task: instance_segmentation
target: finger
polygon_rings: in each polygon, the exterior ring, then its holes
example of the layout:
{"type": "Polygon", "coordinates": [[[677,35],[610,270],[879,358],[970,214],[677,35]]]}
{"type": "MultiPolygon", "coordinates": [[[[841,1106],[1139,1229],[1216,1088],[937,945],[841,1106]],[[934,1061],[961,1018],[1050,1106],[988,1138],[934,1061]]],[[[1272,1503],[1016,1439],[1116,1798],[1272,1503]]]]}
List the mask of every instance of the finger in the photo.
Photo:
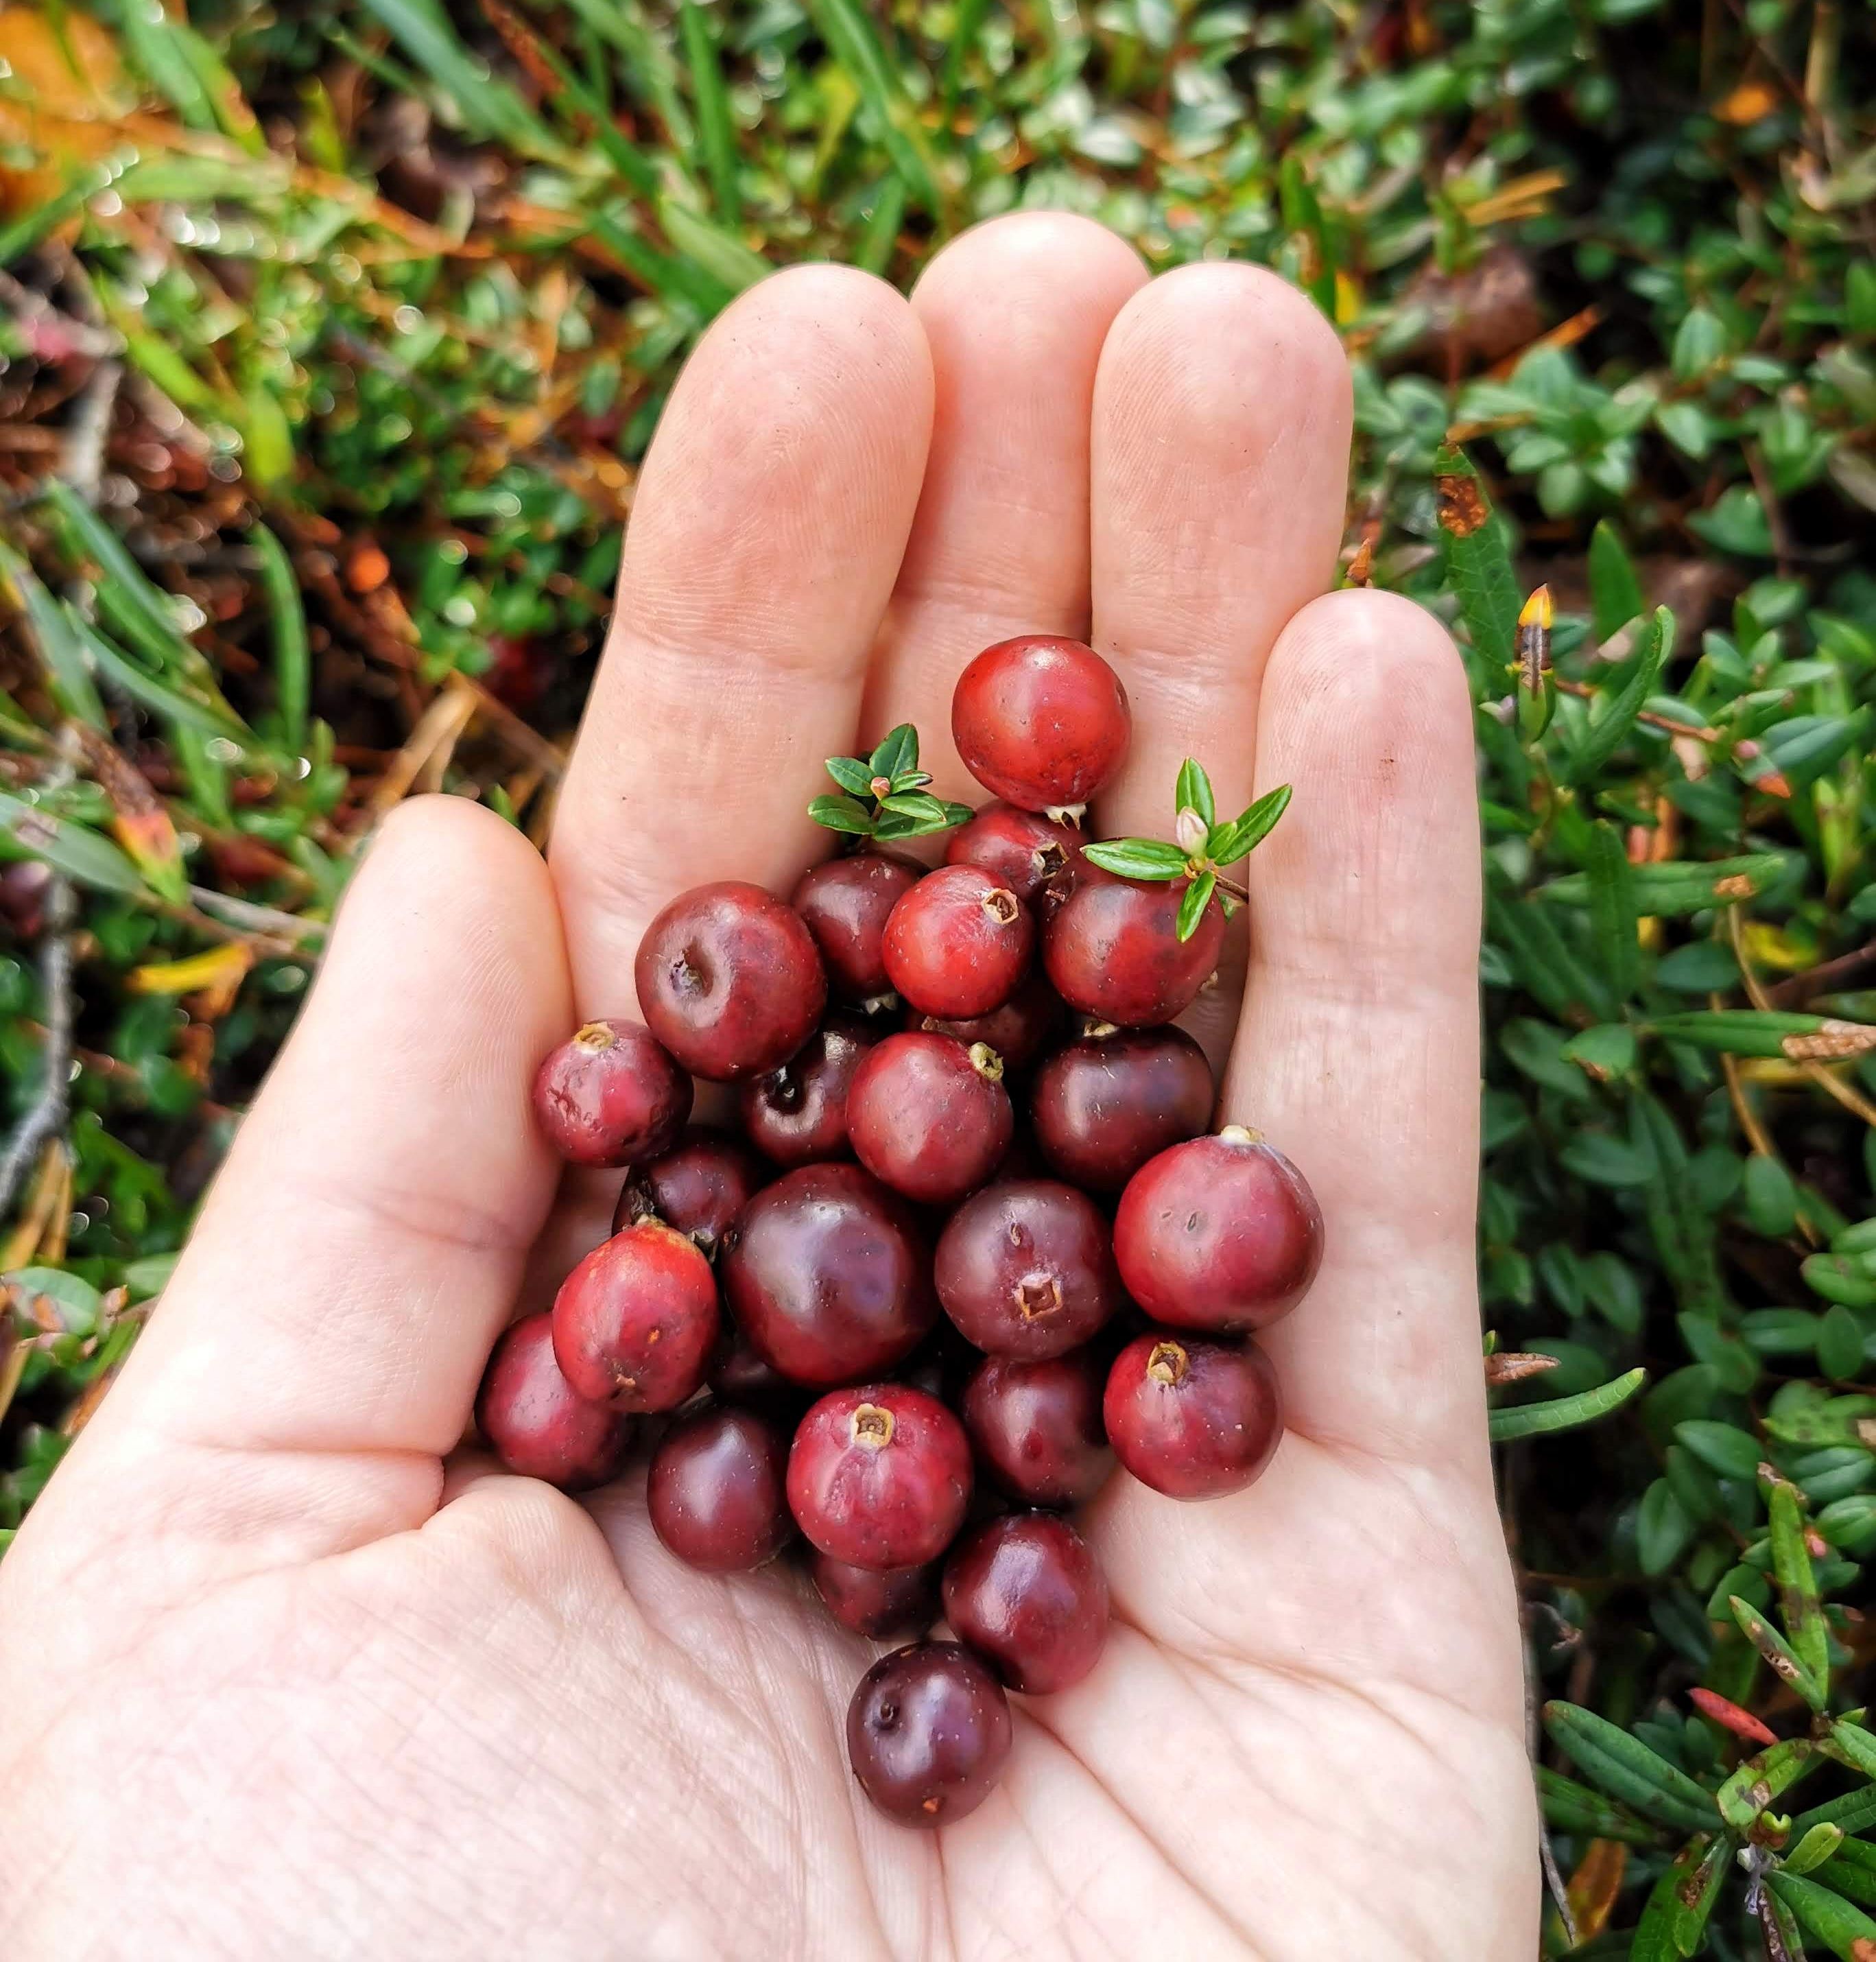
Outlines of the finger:
{"type": "Polygon", "coordinates": [[[905,720],[917,724],[939,794],[980,799],[951,746],[949,703],[960,667],[983,647],[1021,631],[1085,634],[1088,616],[1089,427],[1095,366],[1111,321],[1147,276],[1133,250],[1104,227],[1066,213],[1025,212],[997,219],[967,232],[936,257],[919,280],[911,302],[931,344],[936,391],[932,449],[924,487],[879,655],[868,687],[862,730],[874,737],[905,720]]]}
{"type": "Polygon", "coordinates": [[[627,537],[614,624],[561,797],[551,852],[582,1014],[618,1013],[631,1002],[633,955],[650,916],[684,887],[717,877],[743,877],[785,890],[826,840],[804,810],[822,782],[822,759],[852,746],[867,658],[900,562],[923,469],[931,418],[931,366],[922,333],[905,302],[881,283],[845,269],[816,265],[781,273],[746,293],[712,326],[679,379],[644,469],[627,537]]]}
{"type": "Polygon", "coordinates": [[[434,1501],[439,1457],[462,1434],[483,1366],[553,1191],[556,1168],[527,1118],[532,1072],[570,1017],[558,925],[545,869],[523,838],[487,812],[459,800],[436,797],[406,804],[385,826],[347,896],[317,988],[242,1130],[161,1306],[93,1430],[123,1425],[162,1444],[243,1452],[381,1454],[387,1483],[374,1491],[390,1510],[423,1516],[434,1501]]]}
{"type": "Polygon", "coordinates": [[[1247,995],[1223,1101],[1229,1117],[1264,1130],[1310,1179],[1326,1219],[1325,1262],[1312,1294],[1267,1340],[1281,1376],[1290,1424],[1317,1441],[1464,1461],[1481,1480],[1488,1475],[1474,1258],[1479,1091],[1478,976],[1481,905],[1470,697],[1460,662],[1443,628],[1424,611],[1396,596],[1349,590],[1316,600],[1284,630],[1265,678],[1258,782],[1296,784],[1290,813],[1248,863],[1254,931],[1247,995]]]}

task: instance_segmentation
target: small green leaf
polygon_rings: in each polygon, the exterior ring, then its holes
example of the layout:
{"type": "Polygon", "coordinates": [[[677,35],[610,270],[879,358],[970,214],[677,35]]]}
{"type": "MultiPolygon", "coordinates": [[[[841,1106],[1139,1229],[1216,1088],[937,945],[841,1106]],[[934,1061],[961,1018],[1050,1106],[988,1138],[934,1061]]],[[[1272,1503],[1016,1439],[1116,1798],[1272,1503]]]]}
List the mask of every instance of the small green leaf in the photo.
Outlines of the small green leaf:
{"type": "Polygon", "coordinates": [[[1673,1568],[1695,1535],[1695,1524],[1667,1478],[1657,1478],[1651,1482],[1643,1494],[1636,1517],[1637,1549],[1643,1574],[1652,1577],[1658,1577],[1673,1568]]]}
{"type": "Polygon", "coordinates": [[[1186,856],[1175,845],[1151,839],[1131,839],[1089,845],[1083,848],[1084,856],[1098,867],[1120,877],[1145,880],[1168,881],[1185,876],[1187,864],[1186,856]]]}
{"type": "Polygon", "coordinates": [[[1754,1478],[1764,1453],[1757,1440],[1747,1432],[1727,1424],[1701,1418],[1683,1421],[1675,1427],[1675,1436],[1692,1455],[1720,1476],[1747,1481],[1754,1478]]]}
{"type": "Polygon", "coordinates": [[[1634,994],[1638,982],[1639,950],[1634,874],[1620,833],[1608,820],[1598,820],[1590,826],[1587,842],[1586,874],[1590,883],[1590,916],[1602,970],[1619,999],[1626,1000],[1634,994]]]}
{"type": "Polygon", "coordinates": [[[1748,1222],[1755,1232],[1766,1238],[1782,1238],[1795,1229],[1798,1211],[1798,1194],[1795,1183],[1787,1169],[1779,1159],[1756,1151],[1746,1162],[1742,1180],[1741,1203],[1748,1222]]]}
{"type": "Polygon", "coordinates": [[[1178,776],[1175,793],[1175,810],[1194,809],[1207,826],[1213,826],[1216,818],[1215,800],[1209,775],[1195,760],[1187,757],[1182,764],[1178,776]]]}
{"type": "Polygon", "coordinates": [[[1830,1740],[1842,1758],[1869,1778],[1876,1779],[1876,1735],[1846,1718],[1836,1719],[1830,1727],[1830,1740]]]}
{"type": "Polygon", "coordinates": [[[1876,1948],[1876,1922],[1820,1882],[1774,1868],[1766,1877],[1775,1896],[1793,1913],[1807,1935],[1825,1944],[1843,1962],[1868,1962],[1873,1948],[1876,1948]]]}
{"type": "Polygon", "coordinates": [[[1865,1353],[1866,1340],[1863,1327],[1855,1309],[1840,1302],[1832,1306],[1823,1318],[1816,1339],[1815,1350],[1820,1367],[1826,1376],[1836,1382],[1852,1380],[1859,1372],[1865,1353]]]}
{"type": "Polygon", "coordinates": [[[20,1305],[30,1321],[41,1326],[54,1324],[66,1334],[89,1336],[97,1330],[103,1301],[98,1289],[78,1275],[56,1267],[28,1266],[0,1276],[8,1288],[21,1297],[20,1305]]]}
{"type": "Polygon", "coordinates": [[[1865,1264],[1869,1257],[1831,1254],[1810,1255],[1801,1264],[1801,1271],[1808,1287],[1824,1299],[1854,1309],[1876,1308],[1876,1277],[1865,1264]]]}
{"type": "Polygon", "coordinates": [[[1839,1825],[1846,1835],[1861,1834],[1876,1827],[1876,1783],[1809,1810],[1793,1819],[1792,1832],[1800,1836],[1823,1823],[1839,1825]]]}
{"type": "Polygon", "coordinates": [[[1658,1037],[1704,1049],[1747,1056],[1782,1058],[1786,1053],[1783,1044],[1789,1036],[1815,1036],[1824,1029],[1825,1018],[1795,1011],[1731,1009],[1697,1011],[1656,1017],[1650,1025],[1658,1037]]]}
{"type": "Polygon", "coordinates": [[[1815,1766],[1817,1746],[1808,1737],[1783,1740],[1743,1761],[1723,1783],[1716,1797],[1723,1817],[1738,1831],[1747,1831],[1775,1798],[1815,1766]]]}
{"type": "Polygon", "coordinates": [[[1825,1688],[1804,1665],[1791,1647],[1764,1617],[1740,1596],[1733,1596],[1728,1604],[1736,1623],[1775,1673],[1814,1708],[1822,1708],[1826,1695],[1825,1688]]]}
{"type": "MultiPolygon", "coordinates": [[[[1731,900],[1753,899],[1785,874],[1788,861],[1783,854],[1762,853],[1703,863],[1674,862],[1635,867],[1635,897],[1638,910],[1645,915],[1677,915],[1699,912],[1731,900]]],[[[1539,887],[1536,896],[1545,900],[1575,905],[1587,905],[1590,896],[1589,881],[1583,874],[1571,874],[1539,887]]]]}
{"type": "Polygon", "coordinates": [[[919,742],[916,728],[909,723],[900,724],[890,731],[873,752],[868,762],[871,775],[893,778],[919,766],[919,742]]]}
{"type": "Polygon", "coordinates": [[[909,770],[897,773],[890,781],[890,789],[894,794],[928,788],[932,780],[929,773],[922,770],[909,770]]]}
{"type": "Polygon", "coordinates": [[[1675,618],[1667,609],[1660,606],[1644,628],[1628,680],[1612,701],[1607,701],[1600,718],[1593,724],[1568,763],[1569,781],[1577,786],[1594,782],[1632,731],[1673,648],[1675,618]]]}
{"type": "Polygon", "coordinates": [[[1779,1585],[1781,1613],[1794,1651],[1811,1676],[1827,1691],[1830,1676],[1828,1630],[1807,1543],[1802,1507],[1797,1488],[1782,1478],[1770,1484],[1767,1501],[1774,1572],[1779,1585]]]}
{"type": "Polygon", "coordinates": [[[9,793],[0,792],[0,829],[14,842],[78,884],[97,890],[137,898],[148,898],[148,891],[130,859],[116,845],[83,826],[54,816],[51,813],[9,793]]]}
{"type": "Polygon", "coordinates": [[[1694,1839],[1660,1876],[1648,1896],[1628,1952],[1628,1962],[1680,1962],[1701,1952],[1705,1928],[1730,1865],[1733,1843],[1723,1835],[1711,1839],[1694,1839]]]}
{"type": "Polygon", "coordinates": [[[292,753],[297,756],[305,745],[311,679],[311,663],[307,627],[299,583],[286,551],[271,529],[260,525],[251,536],[260,560],[263,586],[272,621],[276,695],[285,742],[292,753]]]}
{"type": "Polygon", "coordinates": [[[1207,844],[1207,854],[1218,867],[1226,867],[1245,857],[1272,830],[1286,810],[1293,794],[1292,785],[1283,784],[1258,800],[1228,826],[1215,829],[1207,844]]]}
{"type": "Polygon", "coordinates": [[[1536,1775],[1545,1820],[1555,1829],[1641,1845],[1653,1845],[1658,1842],[1660,1833],[1626,1808],[1548,1767],[1537,1766],[1536,1775]]]}
{"type": "Polygon", "coordinates": [[[829,758],[826,762],[826,772],[842,789],[858,798],[870,797],[875,772],[862,759],[845,756],[829,758]]]}
{"type": "Polygon", "coordinates": [[[1638,575],[1619,535],[1607,519],[1599,520],[1592,533],[1588,555],[1588,570],[1593,609],[1593,629],[1598,642],[1605,642],[1644,610],[1644,599],[1638,575]]]}
{"type": "Polygon", "coordinates": [[[807,807],[807,814],[815,822],[833,830],[864,836],[874,834],[875,819],[854,798],[843,794],[818,796],[807,807]]]}
{"type": "Polygon", "coordinates": [[[1692,1831],[1713,1832],[1721,1823],[1713,1794],[1628,1732],[1584,1708],[1564,1702],[1552,1702],[1544,1707],[1543,1720],[1548,1734],[1586,1777],[1635,1810],[1669,1825],[1692,1831]]]}
{"type": "Polygon", "coordinates": [[[880,810],[900,816],[911,818],[943,826],[946,821],[946,805],[928,792],[916,790],[890,794],[880,800],[880,810]]]}
{"type": "Polygon", "coordinates": [[[1216,874],[1208,870],[1192,883],[1182,896],[1178,915],[1177,928],[1178,939],[1182,943],[1189,941],[1196,931],[1216,885],[1216,874]]]}
{"type": "Polygon", "coordinates": [[[1479,663],[1492,674],[1509,669],[1514,657],[1517,617],[1523,602],[1522,590],[1513,565],[1509,535],[1504,519],[1494,511],[1475,466],[1457,448],[1443,445],[1435,455],[1434,467],[1440,539],[1449,582],[1459,601],[1460,615],[1479,663]]]}
{"type": "Polygon", "coordinates": [[[1782,1857],[1783,1871],[1799,1874],[1808,1873],[1831,1858],[1842,1845],[1846,1836],[1841,1827],[1826,1821],[1810,1828],[1782,1857]]]}
{"type": "Polygon", "coordinates": [[[1646,1382],[1647,1370],[1638,1367],[1596,1388],[1563,1398],[1494,1410],[1488,1417],[1491,1442],[1500,1444],[1526,1436],[1563,1431],[1600,1420],[1629,1400],[1646,1382]]]}

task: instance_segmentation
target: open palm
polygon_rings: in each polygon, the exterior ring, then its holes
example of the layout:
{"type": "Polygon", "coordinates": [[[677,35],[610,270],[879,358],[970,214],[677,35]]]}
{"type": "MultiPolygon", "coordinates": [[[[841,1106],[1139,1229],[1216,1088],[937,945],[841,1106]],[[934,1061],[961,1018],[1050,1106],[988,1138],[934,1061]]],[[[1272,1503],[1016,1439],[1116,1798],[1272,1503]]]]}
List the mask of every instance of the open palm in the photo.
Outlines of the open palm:
{"type": "Polygon", "coordinates": [[[804,267],[756,288],[713,327],[672,398],[638,494],[613,634],[561,802],[551,871],[494,816],[455,799],[417,800],[391,820],[353,886],[316,994],[244,1132],[151,1330],[0,1571],[0,1949],[17,1960],[110,1955],[493,1957],[1517,1958],[1534,1952],[1537,1898],[1514,1603],[1489,1481],[1473,1277],[1478,901],[1469,701],[1442,630],[1403,601],[1328,586],[1342,524],[1350,395],[1334,335],[1277,279],[1242,267],[1193,267],[1151,283],[1120,241],[1082,220],[1024,215],[970,232],[938,258],[909,305],[859,273],[804,267]],[[1328,1222],[1328,1259],[1309,1300],[1270,1337],[1290,1430],[1263,1481],[1229,1500],[1181,1506],[1117,1475],[1088,1525],[1111,1583],[1116,1625],[1091,1677],[1021,1708],[1004,1782],[974,1815],[928,1836],[871,1815],[845,1767],[842,1716],[866,1657],[788,1571],[708,1580],[679,1567],[647,1529],[640,1473],[583,1504],[452,1453],[497,1329],[603,1229],[604,1194],[564,1192],[525,1115],[532,1067],[580,1016],[631,1012],[631,956],[651,913],[686,885],[733,875],[785,889],[823,843],[803,816],[824,758],[915,721],[941,794],[964,794],[946,708],[961,663],[987,643],[1026,629],[1087,634],[1121,673],[1134,705],[1134,748],[1099,828],[1165,832],[1178,760],[1205,761],[1223,807],[1290,781],[1293,812],[1251,864],[1250,954],[1200,1005],[1232,1118],[1263,1126],[1312,1179],[1328,1222]]]}

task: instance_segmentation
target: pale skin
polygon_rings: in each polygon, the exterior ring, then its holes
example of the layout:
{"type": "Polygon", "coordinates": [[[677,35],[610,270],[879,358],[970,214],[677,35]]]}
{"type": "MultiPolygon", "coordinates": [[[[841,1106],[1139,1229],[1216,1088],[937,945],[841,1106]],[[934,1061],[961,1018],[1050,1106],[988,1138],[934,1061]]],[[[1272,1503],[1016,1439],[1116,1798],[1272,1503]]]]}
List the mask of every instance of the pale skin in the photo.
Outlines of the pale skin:
{"type": "Polygon", "coordinates": [[[313,999],[247,1123],[152,1327],[0,1567],[0,1948],[14,1962],[124,1955],[602,1958],[1364,1957],[1506,1962],[1536,1953],[1539,1892],[1516,1602],[1490,1479],[1474,1269],[1479,900],[1469,694],[1444,630],[1403,599],[1331,587],[1343,522],[1350,388],[1336,337],[1293,290],[1249,267],[1195,266],[1152,281],[1120,241],[1084,220],[1033,214],[981,226],[938,257],[909,302],[858,273],[802,267],[748,292],[712,327],[673,395],[639,487],[611,640],[561,797],[549,868],[493,814],[456,797],[415,800],[388,821],[345,902],[313,999]],[[631,1013],[631,956],[651,913],[692,883],[737,876],[783,890],[827,844],[804,817],[824,758],[915,720],[944,795],[968,794],[948,737],[951,682],[981,646],[1032,629],[1088,635],[1123,676],[1136,716],[1130,760],[1095,815],[1103,831],[1168,834],[1179,759],[1205,761],[1224,809],[1289,781],[1292,811],[1248,865],[1251,947],[1202,1005],[1231,1120],[1261,1128],[1311,1178],[1327,1220],[1327,1259],[1311,1297],[1270,1336],[1290,1429],[1261,1482],[1229,1499],[1182,1506],[1117,1476],[1088,1517],[1116,1613],[1107,1653],[1080,1686],[1021,1705],[1006,1777],[978,1812],[932,1836],[878,1820],[848,1775],[841,1721],[868,1654],[783,1570],[724,1581],[679,1567],[647,1529],[641,1471],[582,1503],[457,1449],[494,1334],[603,1229],[602,1195],[567,1192],[526,1117],[532,1069],[582,1017],[631,1013]]]}

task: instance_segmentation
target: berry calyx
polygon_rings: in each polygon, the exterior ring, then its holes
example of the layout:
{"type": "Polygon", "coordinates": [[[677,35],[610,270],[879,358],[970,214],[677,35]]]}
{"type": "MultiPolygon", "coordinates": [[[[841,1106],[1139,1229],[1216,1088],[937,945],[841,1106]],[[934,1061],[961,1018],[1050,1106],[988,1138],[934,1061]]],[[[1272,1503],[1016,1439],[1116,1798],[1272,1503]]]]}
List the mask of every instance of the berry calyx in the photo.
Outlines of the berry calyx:
{"type": "Polygon", "coordinates": [[[855,1566],[885,1569],[922,1564],[941,1555],[961,1524],[973,1484],[970,1448],[960,1423],[942,1403],[923,1392],[898,1383],[832,1392],[810,1408],[797,1430],[789,1460],[786,1487],[791,1507],[806,1537],[823,1553],[855,1566]]]}
{"type": "Polygon", "coordinates": [[[937,1244],[934,1282],[948,1316],[972,1344],[989,1353],[1038,1360],[1063,1353],[1094,1336],[1120,1305],[1122,1296],[1105,1221],[1092,1201],[1070,1186],[1049,1179],[1002,1180],[976,1193],[954,1212],[937,1244]]]}

